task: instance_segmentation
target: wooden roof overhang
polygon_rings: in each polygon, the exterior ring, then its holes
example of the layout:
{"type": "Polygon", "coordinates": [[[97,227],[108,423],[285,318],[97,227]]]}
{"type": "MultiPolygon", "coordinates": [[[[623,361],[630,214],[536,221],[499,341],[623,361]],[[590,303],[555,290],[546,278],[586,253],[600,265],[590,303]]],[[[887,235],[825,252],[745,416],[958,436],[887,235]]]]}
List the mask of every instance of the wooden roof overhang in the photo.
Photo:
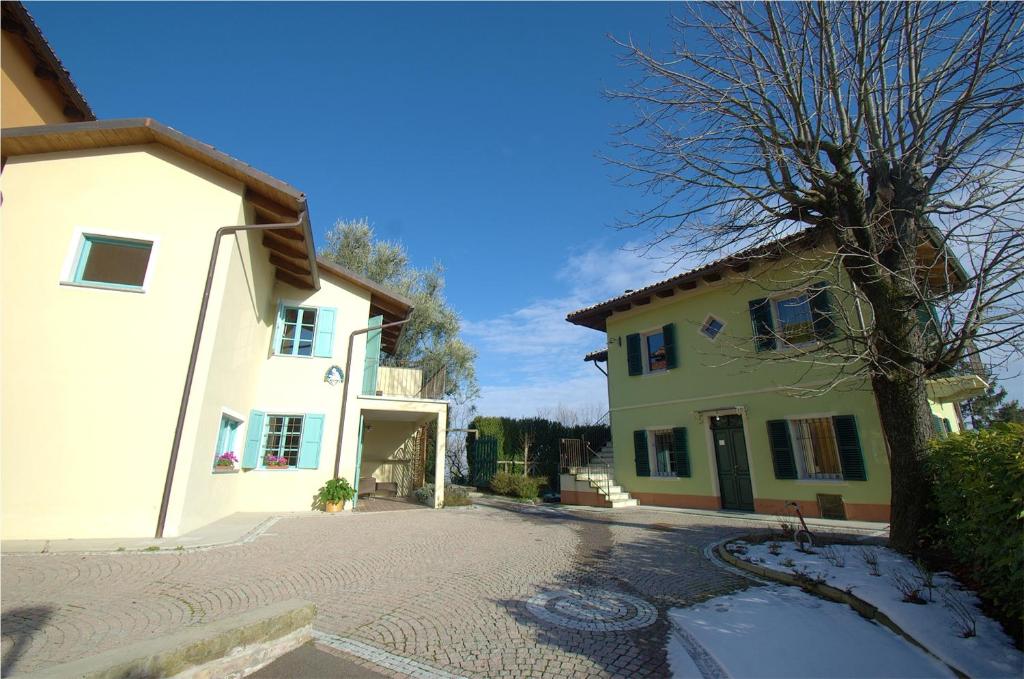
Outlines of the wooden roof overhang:
{"type": "MultiPolygon", "coordinates": [[[[383,325],[408,318],[414,307],[410,300],[346,268],[322,258],[317,259],[320,271],[370,291],[370,317],[383,316],[383,325]]],[[[382,349],[389,354],[394,354],[405,326],[401,325],[383,329],[382,334],[382,349]]]]}
{"type": "Polygon", "coordinates": [[[37,78],[54,82],[64,101],[63,114],[73,120],[85,120],[92,121],[97,118],[91,108],[28,11],[21,2],[5,1],[2,5],[2,30],[18,35],[24,42],[35,61],[34,73],[37,78]]]}
{"type": "Polygon", "coordinates": [[[245,199],[254,209],[257,223],[284,223],[302,220],[294,229],[265,231],[261,240],[270,252],[270,263],[275,266],[277,279],[300,289],[312,290],[320,288],[314,244],[305,195],[296,188],[199,141],[149,118],[143,118],[10,128],[0,131],[0,148],[4,157],[149,144],[160,144],[242,183],[245,187],[245,199]]]}
{"type": "MultiPolygon", "coordinates": [[[[650,304],[652,300],[670,298],[677,294],[694,290],[699,284],[717,282],[730,272],[742,273],[750,269],[753,260],[767,261],[780,259],[793,250],[810,248],[822,243],[822,230],[812,227],[782,237],[774,241],[738,252],[703,266],[597,304],[569,313],[566,318],[570,323],[606,332],[606,321],[614,313],[650,304]]],[[[946,247],[938,230],[929,226],[924,231],[924,237],[917,250],[917,263],[925,273],[929,286],[938,296],[962,289],[969,277],[953,253],[946,247]]]]}

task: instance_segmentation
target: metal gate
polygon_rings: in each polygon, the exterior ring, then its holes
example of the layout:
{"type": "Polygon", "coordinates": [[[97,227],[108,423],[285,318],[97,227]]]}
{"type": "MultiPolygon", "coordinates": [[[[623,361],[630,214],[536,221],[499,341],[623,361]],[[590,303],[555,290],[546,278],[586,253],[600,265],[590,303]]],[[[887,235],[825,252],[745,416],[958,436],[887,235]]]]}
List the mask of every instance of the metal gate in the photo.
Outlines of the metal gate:
{"type": "Polygon", "coordinates": [[[474,445],[471,485],[478,487],[489,487],[492,477],[497,473],[498,442],[495,437],[486,436],[476,439],[474,445]]]}

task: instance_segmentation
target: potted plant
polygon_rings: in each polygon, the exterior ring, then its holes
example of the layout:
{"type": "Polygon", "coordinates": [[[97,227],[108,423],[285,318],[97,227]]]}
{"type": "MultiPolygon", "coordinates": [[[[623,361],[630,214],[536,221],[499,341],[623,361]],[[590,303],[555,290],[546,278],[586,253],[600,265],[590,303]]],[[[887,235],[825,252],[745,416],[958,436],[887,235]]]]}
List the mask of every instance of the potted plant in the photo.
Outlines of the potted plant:
{"type": "Polygon", "coordinates": [[[355,494],[355,490],[345,478],[335,478],[327,481],[320,489],[318,493],[318,498],[325,508],[326,512],[333,513],[341,511],[346,503],[354,498],[355,494]]]}
{"type": "Polygon", "coordinates": [[[220,455],[216,459],[214,469],[215,472],[223,473],[235,471],[235,464],[239,461],[231,450],[220,455]]]}
{"type": "Polygon", "coordinates": [[[277,470],[284,469],[288,469],[289,467],[288,459],[284,456],[268,455],[264,456],[264,467],[267,469],[277,470]]]}

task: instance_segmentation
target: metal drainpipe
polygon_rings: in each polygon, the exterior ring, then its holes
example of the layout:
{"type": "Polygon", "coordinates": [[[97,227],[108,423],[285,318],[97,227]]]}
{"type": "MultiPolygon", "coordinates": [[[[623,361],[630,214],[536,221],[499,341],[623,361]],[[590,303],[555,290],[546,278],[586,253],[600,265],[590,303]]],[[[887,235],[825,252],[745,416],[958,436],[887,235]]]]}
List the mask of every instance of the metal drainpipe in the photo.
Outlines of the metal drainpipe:
{"type": "Polygon", "coordinates": [[[219,252],[219,247],[222,236],[242,231],[267,230],[282,230],[300,227],[304,222],[308,213],[304,210],[299,213],[298,219],[293,222],[271,224],[239,225],[220,227],[216,232],[213,245],[188,367],[177,419],[159,513],[155,538],[163,537],[173,481],[191,389],[212,288],[216,262],[219,252]]]}
{"type": "MultiPolygon", "coordinates": [[[[336,457],[334,467],[334,478],[339,478],[343,436],[349,391],[351,370],[352,355],[354,346],[354,340],[357,335],[368,333],[372,330],[381,330],[391,327],[399,326],[409,322],[408,318],[403,320],[356,330],[350,333],[348,345],[340,418],[336,447],[336,457]]],[[[358,493],[358,463],[352,486],[358,493]]]]}

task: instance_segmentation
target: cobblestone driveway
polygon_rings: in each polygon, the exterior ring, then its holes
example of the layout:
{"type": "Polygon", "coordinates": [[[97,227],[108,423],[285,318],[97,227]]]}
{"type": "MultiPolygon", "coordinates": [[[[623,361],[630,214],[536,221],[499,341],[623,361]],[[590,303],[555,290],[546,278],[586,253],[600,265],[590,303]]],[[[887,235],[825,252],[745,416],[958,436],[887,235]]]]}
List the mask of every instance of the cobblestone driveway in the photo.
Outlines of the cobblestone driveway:
{"type": "Polygon", "coordinates": [[[702,557],[702,547],[744,526],[724,519],[632,509],[598,512],[488,506],[461,509],[283,518],[249,544],[194,551],[97,555],[52,554],[4,556],[2,565],[3,675],[39,669],[293,597],[313,600],[318,607],[317,630],[360,641],[461,675],[487,677],[666,676],[666,608],[693,603],[749,584],[702,557]],[[656,608],[655,622],[637,629],[579,629],[560,625],[531,611],[528,600],[551,590],[606,591],[627,595],[622,604],[552,601],[554,614],[600,616],[632,611],[629,600],[656,608]]]}

